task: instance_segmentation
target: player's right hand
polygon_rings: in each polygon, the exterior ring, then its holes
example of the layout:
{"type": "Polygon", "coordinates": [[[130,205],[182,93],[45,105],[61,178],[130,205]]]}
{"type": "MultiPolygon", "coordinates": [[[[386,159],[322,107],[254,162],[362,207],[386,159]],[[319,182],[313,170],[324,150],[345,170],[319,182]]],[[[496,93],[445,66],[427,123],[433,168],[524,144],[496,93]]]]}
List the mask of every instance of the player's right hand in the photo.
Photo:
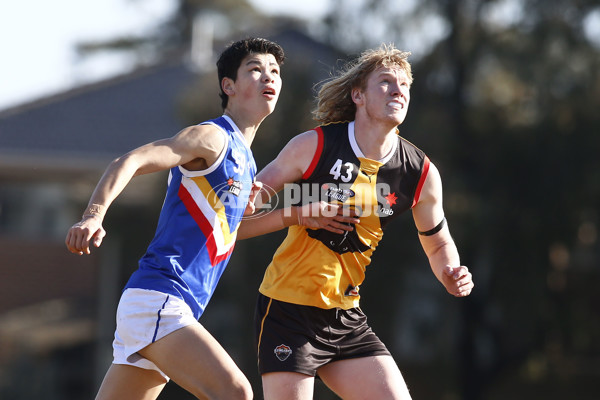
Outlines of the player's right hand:
{"type": "Polygon", "coordinates": [[[471,294],[471,292],[474,286],[472,275],[466,266],[452,267],[448,265],[443,269],[442,282],[448,292],[449,293],[456,297],[465,297],[471,294]]]}
{"type": "Polygon", "coordinates": [[[100,218],[93,216],[86,216],[79,222],[73,225],[69,230],[65,239],[65,243],[69,251],[75,254],[81,255],[86,254],[90,254],[90,242],[96,247],[100,246],[106,233],[102,226],[102,222],[100,218]]]}

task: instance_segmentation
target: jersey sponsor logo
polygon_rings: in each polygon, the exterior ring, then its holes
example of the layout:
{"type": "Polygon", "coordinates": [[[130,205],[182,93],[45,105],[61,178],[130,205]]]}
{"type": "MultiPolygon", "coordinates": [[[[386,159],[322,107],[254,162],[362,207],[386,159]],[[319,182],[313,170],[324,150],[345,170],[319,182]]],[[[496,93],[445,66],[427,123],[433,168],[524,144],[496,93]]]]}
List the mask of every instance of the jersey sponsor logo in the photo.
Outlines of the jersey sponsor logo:
{"type": "Polygon", "coordinates": [[[345,296],[358,297],[359,295],[359,290],[360,290],[359,286],[353,286],[350,284],[347,288],[344,293],[345,296]]]}
{"type": "Polygon", "coordinates": [[[234,177],[230,177],[227,181],[228,189],[227,191],[238,197],[241,192],[243,188],[243,185],[241,181],[237,181],[232,178],[234,177]]]}
{"type": "Polygon", "coordinates": [[[211,205],[213,209],[218,210],[224,208],[225,215],[230,216],[237,217],[239,210],[245,210],[247,203],[249,191],[247,188],[250,186],[252,181],[248,179],[244,180],[237,180],[233,177],[230,177],[218,185],[212,186],[208,183],[203,191],[205,198],[211,205]]]}
{"type": "Polygon", "coordinates": [[[390,207],[391,208],[384,208],[386,207],[382,206],[379,208],[378,213],[381,217],[382,215],[386,216],[390,216],[394,214],[394,212],[391,207],[396,204],[398,198],[395,193],[390,193],[386,196],[384,196],[384,198],[387,203],[390,207]]]}
{"type": "Polygon", "coordinates": [[[389,205],[392,206],[396,204],[396,201],[398,198],[395,193],[391,193],[384,197],[389,205]]]}
{"type": "Polygon", "coordinates": [[[321,188],[325,191],[324,196],[330,199],[336,200],[340,202],[346,202],[350,198],[355,196],[355,192],[350,189],[345,189],[332,184],[323,184],[321,188]]]}
{"type": "Polygon", "coordinates": [[[381,207],[378,212],[379,214],[379,216],[390,216],[394,214],[394,212],[391,208],[387,208],[381,207]]]}
{"type": "Polygon", "coordinates": [[[284,361],[292,354],[292,351],[290,347],[286,345],[282,344],[274,348],[274,353],[279,360],[283,362],[284,361]]]}

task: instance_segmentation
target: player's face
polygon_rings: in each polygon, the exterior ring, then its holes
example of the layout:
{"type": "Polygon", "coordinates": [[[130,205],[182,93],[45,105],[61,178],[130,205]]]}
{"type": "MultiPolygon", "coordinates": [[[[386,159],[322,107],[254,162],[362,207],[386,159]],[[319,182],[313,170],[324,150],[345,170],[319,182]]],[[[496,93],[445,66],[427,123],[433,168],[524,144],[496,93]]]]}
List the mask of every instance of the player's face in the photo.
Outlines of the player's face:
{"type": "Polygon", "coordinates": [[[390,124],[399,125],[403,122],[406,117],[410,100],[410,81],[404,69],[396,68],[381,67],[371,72],[368,77],[365,89],[363,93],[364,97],[364,101],[363,105],[368,115],[372,118],[389,120],[390,124]]]}
{"type": "Polygon", "coordinates": [[[255,111],[266,116],[273,111],[277,102],[282,86],[282,81],[280,75],[280,67],[272,54],[251,54],[243,59],[238,71],[237,78],[234,84],[236,101],[240,101],[243,108],[250,108],[255,111]]]}

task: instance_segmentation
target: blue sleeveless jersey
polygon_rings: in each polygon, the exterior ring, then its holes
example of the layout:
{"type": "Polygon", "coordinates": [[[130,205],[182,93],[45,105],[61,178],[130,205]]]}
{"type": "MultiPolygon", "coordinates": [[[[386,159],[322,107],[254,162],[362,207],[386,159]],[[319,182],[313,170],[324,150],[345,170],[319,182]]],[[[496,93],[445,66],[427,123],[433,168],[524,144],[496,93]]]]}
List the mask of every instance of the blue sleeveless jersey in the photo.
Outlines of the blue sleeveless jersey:
{"type": "Polygon", "coordinates": [[[214,125],[226,133],[227,143],[218,160],[205,171],[188,171],[181,167],[175,167],[170,170],[166,197],[161,212],[156,233],[145,254],[140,260],[138,269],[132,275],[125,288],[137,288],[155,290],[182,298],[191,308],[196,318],[200,317],[209,301],[228,262],[234,247],[238,228],[245,210],[256,171],[256,165],[251,151],[241,133],[230,118],[224,116],[202,123],[214,125]]]}

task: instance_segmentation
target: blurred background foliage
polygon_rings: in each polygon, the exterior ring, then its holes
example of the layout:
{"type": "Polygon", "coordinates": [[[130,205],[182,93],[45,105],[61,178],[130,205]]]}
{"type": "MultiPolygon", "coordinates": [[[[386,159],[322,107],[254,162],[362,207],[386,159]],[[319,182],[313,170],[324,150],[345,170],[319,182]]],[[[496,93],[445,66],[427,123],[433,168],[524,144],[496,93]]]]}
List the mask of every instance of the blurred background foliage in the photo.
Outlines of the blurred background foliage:
{"type": "MultiPolygon", "coordinates": [[[[389,347],[404,374],[415,399],[597,399],[600,395],[600,292],[596,289],[600,276],[600,245],[598,239],[600,184],[600,6],[596,0],[446,0],[396,1],[392,0],[330,1],[331,11],[322,21],[304,21],[262,16],[245,0],[179,0],[176,14],[157,29],[155,37],[117,38],[108,42],[80,44],[82,55],[109,48],[168,57],[190,43],[192,23],[199,13],[220,23],[222,39],[244,37],[291,24],[307,31],[316,40],[331,46],[333,59],[347,59],[385,41],[412,52],[414,80],[409,116],[400,129],[401,134],[425,151],[442,172],[446,214],[463,262],[473,273],[476,287],[469,299],[450,298],[430,271],[409,214],[390,225],[367,273],[361,301],[375,331],[389,347]]],[[[261,397],[260,379],[256,371],[252,326],[254,298],[265,268],[285,233],[280,232],[238,243],[229,268],[201,322],[221,342],[251,379],[257,398],[261,397]]],[[[260,169],[265,166],[292,136],[315,126],[310,116],[318,76],[325,77],[336,65],[324,65],[286,48],[288,59],[283,68],[284,89],[275,113],[264,122],[252,147],[260,169]]],[[[180,113],[191,124],[220,114],[215,74],[207,73],[181,97],[180,113]]],[[[135,236],[129,264],[132,269],[154,232],[135,236]]],[[[160,398],[179,399],[191,398],[171,383],[160,398]]],[[[336,399],[318,381],[315,399],[336,399]]],[[[158,215],[163,192],[157,192],[154,217],[158,215]]],[[[128,232],[132,228],[117,225],[110,230],[128,232]]]]}

